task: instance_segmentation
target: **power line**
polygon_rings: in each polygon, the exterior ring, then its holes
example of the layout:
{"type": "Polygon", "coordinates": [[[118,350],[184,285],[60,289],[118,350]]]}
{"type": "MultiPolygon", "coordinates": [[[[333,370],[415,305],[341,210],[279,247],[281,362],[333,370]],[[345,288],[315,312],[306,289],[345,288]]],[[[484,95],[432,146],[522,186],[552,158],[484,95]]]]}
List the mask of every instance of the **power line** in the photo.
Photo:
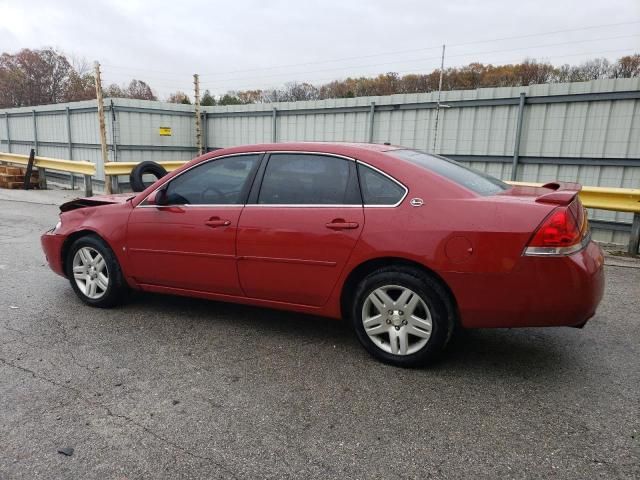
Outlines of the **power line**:
{"type": "MultiPolygon", "coordinates": [[[[438,56],[413,59],[405,59],[405,60],[371,64],[349,65],[308,71],[290,72],[285,72],[260,76],[261,80],[266,78],[289,77],[302,74],[305,75],[330,71],[352,70],[362,68],[378,67],[388,65],[406,65],[431,60],[435,60],[439,58],[438,56]]],[[[621,35],[609,37],[592,38],[562,42],[556,42],[536,45],[532,45],[506,49],[493,50],[477,52],[464,52],[453,55],[448,55],[448,58],[456,58],[469,56],[518,51],[556,46],[612,40],[624,38],[639,37],[640,34],[632,34],[630,35],[621,35]]],[[[216,80],[214,82],[202,83],[203,87],[214,88],[226,85],[229,82],[235,82],[248,79],[255,80],[255,76],[247,77],[234,77],[216,80]]],[[[159,79],[164,82],[165,78],[153,76],[146,76],[146,79],[159,79]]]]}
{"type": "MultiPolygon", "coordinates": [[[[233,73],[257,71],[280,68],[285,68],[299,66],[303,66],[326,63],[331,63],[341,61],[375,57],[429,50],[437,50],[441,48],[441,44],[436,46],[426,47],[415,49],[392,51],[382,53],[366,55],[360,55],[353,57],[344,57],[336,59],[285,65],[274,66],[251,69],[235,70],[226,72],[214,73],[205,73],[206,76],[233,73]]],[[[510,40],[563,33],[618,26],[638,24],[640,20],[635,21],[596,25],[577,28],[543,32],[515,36],[478,40],[455,44],[451,44],[451,47],[455,47],[500,41],[510,40]]]]}
{"type": "MultiPolygon", "coordinates": [[[[254,86],[260,82],[264,84],[263,77],[256,79],[253,77],[242,77],[245,79],[252,79],[252,82],[243,82],[239,84],[235,81],[229,81],[231,85],[227,86],[227,83],[203,84],[201,88],[215,91],[220,90],[264,89],[273,88],[273,87],[258,88],[254,86]]],[[[591,51],[540,57],[546,60],[567,58],[578,56],[590,56],[613,53],[621,54],[638,51],[639,50],[638,49],[613,49],[598,51],[597,52],[591,51]]],[[[186,80],[184,86],[178,86],[174,83],[153,82],[147,82],[152,89],[161,88],[165,90],[178,91],[184,91],[188,90],[186,80]]],[[[463,53],[455,55],[448,55],[446,58],[477,55],[491,53],[508,52],[531,48],[539,48],[539,46],[532,46],[513,49],[508,49],[480,52],[463,53]]],[[[429,64],[411,69],[406,69],[395,72],[400,75],[412,73],[416,73],[416,68],[422,70],[438,68],[436,63],[429,64]]],[[[317,84],[341,79],[336,76],[326,77],[317,78],[308,82],[317,84]]],[[[523,60],[522,57],[517,58],[512,57],[506,60],[503,60],[499,63],[506,64],[523,60]]],[[[441,58],[438,56],[399,63],[409,64],[430,59],[436,60],[441,58]]],[[[315,72],[296,72],[298,73],[286,75],[307,75],[315,72]]],[[[301,81],[292,77],[291,81],[301,81]]],[[[569,43],[583,43],[583,41],[578,42],[566,42],[569,43]]],[[[595,39],[592,41],[600,41],[604,39],[595,39]]],[[[372,64],[373,67],[381,64],[372,64]]],[[[346,65],[343,69],[349,69],[346,65]]],[[[108,77],[112,76],[107,72],[108,77]]],[[[377,75],[380,73],[375,73],[372,75],[377,75]]]]}
{"type": "MultiPolygon", "coordinates": [[[[259,71],[321,64],[376,57],[440,49],[441,45],[426,47],[414,49],[391,51],[373,54],[337,58],[318,61],[300,63],[279,65],[247,69],[232,70],[224,72],[203,73],[201,76],[217,76],[238,73],[259,71]]],[[[638,24],[640,20],[633,21],[594,25],[576,28],[551,31],[504,37],[483,39],[455,44],[451,44],[451,47],[456,47],[509,40],[551,35],[604,28],[638,24]]],[[[143,68],[116,65],[103,63],[102,66],[106,67],[136,71],[166,74],[170,76],[183,76],[173,71],[152,70],[143,68]]]]}
{"type": "MultiPolygon", "coordinates": [[[[452,55],[448,55],[447,58],[455,58],[468,56],[507,52],[547,47],[575,44],[603,41],[623,38],[636,37],[640,37],[640,34],[627,35],[592,39],[588,39],[573,41],[552,43],[506,49],[477,52],[468,52],[452,55]]],[[[396,61],[372,64],[357,65],[338,67],[334,67],[326,69],[314,70],[303,72],[290,72],[267,75],[261,75],[260,78],[270,78],[295,75],[301,73],[306,74],[349,69],[375,67],[387,65],[399,65],[430,60],[436,60],[440,58],[438,55],[433,57],[429,57],[417,59],[409,59],[398,62],[396,61]]],[[[221,79],[216,83],[202,83],[205,87],[219,86],[223,82],[242,80],[254,78],[255,77],[233,77],[235,78],[221,79]]]]}
{"type": "MultiPolygon", "coordinates": [[[[594,52],[582,52],[569,54],[549,56],[543,57],[546,59],[561,59],[578,56],[591,55],[597,55],[613,53],[623,54],[624,53],[636,52],[638,49],[613,49],[594,52]]],[[[244,90],[249,89],[254,90],[261,90],[273,88],[274,87],[257,87],[257,82],[253,82],[233,86],[232,88],[227,88],[219,89],[220,91],[224,90],[228,91],[235,90],[244,90]]],[[[334,77],[325,77],[312,80],[305,83],[321,84],[320,83],[335,81],[339,81],[342,79],[334,77]]],[[[416,69],[411,69],[409,70],[402,70],[394,73],[401,75],[412,74],[416,73],[416,69]]],[[[505,61],[505,64],[521,61],[521,58],[512,58],[505,61]]],[[[428,67],[435,70],[438,66],[437,63],[433,63],[428,67]]],[[[208,85],[206,89],[216,92],[216,89],[208,85]]],[[[428,71],[427,74],[432,72],[428,71]]]]}

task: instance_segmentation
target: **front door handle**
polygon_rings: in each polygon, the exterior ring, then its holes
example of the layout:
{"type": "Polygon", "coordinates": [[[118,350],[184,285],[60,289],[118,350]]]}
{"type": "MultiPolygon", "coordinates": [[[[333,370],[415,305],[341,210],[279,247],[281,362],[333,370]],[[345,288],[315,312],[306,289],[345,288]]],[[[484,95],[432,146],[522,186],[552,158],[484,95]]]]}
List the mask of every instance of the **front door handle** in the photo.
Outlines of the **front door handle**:
{"type": "Polygon", "coordinates": [[[326,224],[326,227],[330,229],[338,230],[345,229],[355,229],[359,227],[359,223],[355,222],[346,222],[340,219],[339,220],[335,220],[326,224]]]}
{"type": "Polygon", "coordinates": [[[212,228],[220,227],[224,226],[228,226],[232,223],[228,220],[225,220],[217,218],[212,218],[207,221],[205,221],[205,225],[212,228]]]}

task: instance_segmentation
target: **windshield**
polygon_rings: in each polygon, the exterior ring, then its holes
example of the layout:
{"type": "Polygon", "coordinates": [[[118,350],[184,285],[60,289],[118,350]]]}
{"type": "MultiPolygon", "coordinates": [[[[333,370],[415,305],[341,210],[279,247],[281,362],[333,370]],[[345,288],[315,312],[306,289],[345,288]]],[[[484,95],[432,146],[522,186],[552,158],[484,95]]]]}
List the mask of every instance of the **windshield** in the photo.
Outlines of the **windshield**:
{"type": "Polygon", "coordinates": [[[418,151],[405,149],[407,150],[393,150],[384,153],[403,159],[446,178],[480,195],[486,196],[496,194],[509,188],[509,185],[487,174],[465,166],[453,160],[437,155],[433,155],[418,151]]]}

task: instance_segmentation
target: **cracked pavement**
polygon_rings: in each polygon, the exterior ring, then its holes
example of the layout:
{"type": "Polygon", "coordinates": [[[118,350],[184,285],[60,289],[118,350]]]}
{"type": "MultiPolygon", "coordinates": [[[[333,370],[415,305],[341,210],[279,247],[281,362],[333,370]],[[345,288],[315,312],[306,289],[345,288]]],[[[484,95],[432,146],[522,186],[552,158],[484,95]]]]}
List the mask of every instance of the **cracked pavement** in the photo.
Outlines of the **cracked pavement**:
{"type": "Polygon", "coordinates": [[[598,314],[581,330],[571,328],[468,331],[457,337],[442,361],[427,369],[403,370],[377,363],[361,348],[345,323],[302,315],[199,300],[136,293],[124,307],[110,310],[91,309],[77,300],[68,283],[48,270],[39,243],[39,234],[57,222],[56,194],[45,192],[13,192],[0,198],[0,479],[275,478],[640,478],[640,262],[631,260],[606,266],[607,290],[598,314]],[[61,447],[74,447],[73,457],[56,453],[61,447]]]}

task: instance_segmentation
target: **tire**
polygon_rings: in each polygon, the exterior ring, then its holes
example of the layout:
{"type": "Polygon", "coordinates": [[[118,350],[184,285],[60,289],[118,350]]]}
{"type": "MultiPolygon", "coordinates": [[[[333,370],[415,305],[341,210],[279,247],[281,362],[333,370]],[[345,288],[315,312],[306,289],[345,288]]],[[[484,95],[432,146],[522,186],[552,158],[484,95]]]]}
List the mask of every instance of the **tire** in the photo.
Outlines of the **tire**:
{"type": "Polygon", "coordinates": [[[81,300],[88,305],[100,308],[107,308],[117,305],[125,299],[128,288],[122,274],[120,266],[111,248],[99,237],[95,235],[88,235],[79,238],[73,242],[69,249],[65,262],[65,270],[74,291],[81,300]],[[99,260],[103,259],[103,265],[99,260]],[[92,264],[87,260],[92,260],[92,264]]]}
{"type": "Polygon", "coordinates": [[[140,192],[146,189],[146,188],[152,184],[145,184],[142,177],[146,174],[152,174],[158,179],[164,177],[167,173],[163,166],[153,161],[143,161],[133,168],[130,174],[130,184],[133,192],[140,192]]]}
{"type": "Polygon", "coordinates": [[[456,323],[455,307],[450,296],[440,283],[432,277],[417,269],[401,266],[393,266],[376,270],[363,279],[357,287],[351,310],[351,320],[359,341],[370,354],[383,362],[400,367],[412,367],[423,366],[436,359],[445,348],[454,332],[456,323]]]}

